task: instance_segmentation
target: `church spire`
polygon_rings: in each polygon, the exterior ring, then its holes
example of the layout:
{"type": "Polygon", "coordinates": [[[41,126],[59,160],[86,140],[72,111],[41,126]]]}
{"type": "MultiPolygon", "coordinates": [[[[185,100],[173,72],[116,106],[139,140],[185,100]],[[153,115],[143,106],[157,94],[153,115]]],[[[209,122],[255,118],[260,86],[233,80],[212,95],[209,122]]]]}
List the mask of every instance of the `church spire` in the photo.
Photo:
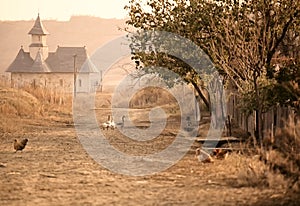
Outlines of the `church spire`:
{"type": "Polygon", "coordinates": [[[29,32],[28,34],[35,35],[48,35],[49,33],[44,27],[40,19],[39,13],[38,16],[33,27],[29,32]]]}
{"type": "Polygon", "coordinates": [[[45,59],[47,59],[48,55],[48,48],[46,40],[47,36],[49,33],[44,27],[40,19],[39,13],[38,16],[32,28],[29,32],[28,34],[31,35],[31,43],[29,46],[30,55],[32,59],[35,59],[36,56],[38,51],[41,51],[42,54],[45,59]]]}

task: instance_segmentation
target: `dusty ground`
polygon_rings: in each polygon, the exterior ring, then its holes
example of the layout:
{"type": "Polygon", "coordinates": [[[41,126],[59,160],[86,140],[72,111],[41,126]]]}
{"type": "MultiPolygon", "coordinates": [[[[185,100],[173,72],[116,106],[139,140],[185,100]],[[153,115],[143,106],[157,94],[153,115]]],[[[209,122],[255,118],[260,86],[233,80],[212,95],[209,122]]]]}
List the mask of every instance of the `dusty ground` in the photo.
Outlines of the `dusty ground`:
{"type": "Polygon", "coordinates": [[[86,154],[77,138],[73,127],[60,123],[34,121],[28,124],[24,133],[1,134],[0,171],[0,205],[256,205],[268,203],[270,205],[293,203],[297,206],[297,202],[290,202],[282,189],[239,187],[235,184],[238,174],[238,154],[232,154],[227,160],[218,160],[213,164],[202,164],[197,161],[192,154],[188,154],[177,164],[165,171],[151,176],[137,177],[126,176],[112,173],[95,162],[86,154]],[[23,152],[14,153],[12,146],[13,139],[27,137],[29,140],[28,145],[23,152]]]}
{"type": "MultiPolygon", "coordinates": [[[[88,156],[78,139],[72,124],[72,116],[68,114],[57,114],[57,116],[38,119],[28,118],[10,120],[10,123],[20,129],[11,129],[12,132],[0,132],[0,205],[299,205],[298,200],[291,196],[275,182],[272,187],[248,186],[240,181],[241,170],[247,167],[246,163],[249,158],[233,153],[225,160],[217,160],[212,164],[204,164],[195,159],[193,151],[199,145],[195,144],[183,159],[169,169],[153,175],[139,177],[127,176],[114,173],[104,168],[88,156]],[[28,138],[29,142],[24,151],[15,153],[13,149],[13,141],[15,139],[28,138]]],[[[113,141],[121,137],[118,130],[103,132],[118,147],[118,141],[113,141]]],[[[166,140],[172,138],[172,132],[168,131],[163,134],[166,140]]],[[[143,152],[143,145],[136,147],[131,143],[132,148],[138,148],[143,152]]],[[[106,116],[107,111],[99,110],[100,114],[104,111],[106,116]]],[[[147,144],[144,148],[146,150],[147,144]]]]}

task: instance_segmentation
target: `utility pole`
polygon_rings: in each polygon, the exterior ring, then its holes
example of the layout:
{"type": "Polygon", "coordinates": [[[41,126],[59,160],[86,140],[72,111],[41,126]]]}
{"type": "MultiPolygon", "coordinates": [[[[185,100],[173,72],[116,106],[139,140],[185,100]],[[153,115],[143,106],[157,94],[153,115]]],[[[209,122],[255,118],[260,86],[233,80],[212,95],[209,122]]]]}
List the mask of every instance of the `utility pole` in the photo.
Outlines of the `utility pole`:
{"type": "Polygon", "coordinates": [[[100,70],[100,91],[102,94],[103,90],[103,83],[102,70],[100,70]]]}
{"type": "Polygon", "coordinates": [[[77,55],[75,54],[73,55],[74,61],[74,99],[76,96],[76,82],[77,74],[76,63],[76,59],[77,55]]]}

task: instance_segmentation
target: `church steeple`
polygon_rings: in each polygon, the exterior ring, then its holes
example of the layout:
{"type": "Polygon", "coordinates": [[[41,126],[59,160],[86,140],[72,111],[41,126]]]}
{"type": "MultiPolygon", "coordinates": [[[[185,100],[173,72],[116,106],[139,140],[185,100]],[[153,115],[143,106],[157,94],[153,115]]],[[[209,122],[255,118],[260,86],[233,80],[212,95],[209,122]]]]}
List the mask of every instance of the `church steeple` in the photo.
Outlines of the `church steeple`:
{"type": "Polygon", "coordinates": [[[31,43],[29,46],[30,55],[32,59],[35,59],[38,52],[39,51],[41,52],[43,57],[46,59],[48,56],[48,47],[46,41],[47,36],[49,33],[44,27],[40,19],[39,13],[38,16],[35,22],[33,27],[29,32],[28,34],[31,35],[31,43]]]}

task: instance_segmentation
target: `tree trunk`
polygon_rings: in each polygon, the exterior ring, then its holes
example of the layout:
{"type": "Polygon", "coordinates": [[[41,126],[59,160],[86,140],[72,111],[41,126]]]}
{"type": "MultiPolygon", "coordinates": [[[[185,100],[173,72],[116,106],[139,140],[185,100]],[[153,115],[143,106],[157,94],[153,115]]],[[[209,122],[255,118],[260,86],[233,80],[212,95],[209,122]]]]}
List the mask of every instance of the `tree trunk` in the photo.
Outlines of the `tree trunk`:
{"type": "Polygon", "coordinates": [[[263,137],[263,129],[262,112],[262,106],[260,100],[260,94],[257,83],[257,79],[256,72],[254,72],[254,86],[256,102],[256,107],[255,112],[256,116],[255,121],[256,125],[255,130],[255,136],[256,140],[258,140],[260,144],[261,149],[263,149],[262,139],[263,137]]]}
{"type": "Polygon", "coordinates": [[[255,134],[256,140],[258,140],[260,145],[261,149],[263,148],[262,139],[263,141],[263,122],[261,109],[256,109],[255,112],[256,116],[255,121],[256,121],[255,134]]]}
{"type": "Polygon", "coordinates": [[[195,89],[199,95],[201,99],[202,99],[208,110],[210,113],[210,103],[208,99],[206,99],[206,98],[202,92],[201,90],[196,83],[197,82],[191,81],[192,84],[195,89]]]}

